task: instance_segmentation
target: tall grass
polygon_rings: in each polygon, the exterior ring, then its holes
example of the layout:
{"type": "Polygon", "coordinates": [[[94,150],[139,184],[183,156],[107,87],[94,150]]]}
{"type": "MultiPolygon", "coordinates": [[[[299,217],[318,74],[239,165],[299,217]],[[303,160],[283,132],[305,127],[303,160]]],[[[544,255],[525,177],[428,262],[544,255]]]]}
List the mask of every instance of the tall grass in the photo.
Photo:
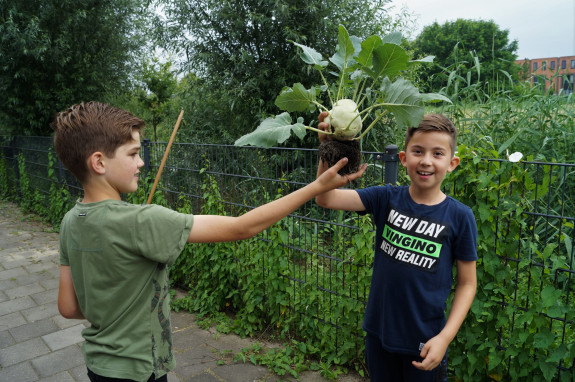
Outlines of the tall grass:
{"type": "Polygon", "coordinates": [[[525,158],[530,160],[569,163],[574,163],[575,158],[570,151],[575,141],[575,100],[572,94],[559,96],[544,93],[539,86],[534,86],[527,82],[514,82],[507,72],[502,72],[495,84],[472,82],[472,78],[479,78],[480,65],[476,59],[476,64],[469,70],[463,64],[447,68],[445,74],[446,86],[438,91],[451,99],[454,103],[428,109],[428,112],[442,112],[451,117],[460,130],[459,143],[478,149],[478,155],[489,158],[505,159],[507,153],[518,151],[524,154],[525,158]],[[477,71],[477,76],[470,76],[469,71],[477,71]]]}

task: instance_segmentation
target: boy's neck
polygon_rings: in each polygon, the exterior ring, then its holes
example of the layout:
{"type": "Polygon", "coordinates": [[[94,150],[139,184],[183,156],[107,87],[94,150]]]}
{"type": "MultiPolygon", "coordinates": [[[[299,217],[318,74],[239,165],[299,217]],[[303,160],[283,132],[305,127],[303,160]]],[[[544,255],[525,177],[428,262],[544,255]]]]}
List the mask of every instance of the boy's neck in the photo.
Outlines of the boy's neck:
{"type": "Polygon", "coordinates": [[[84,194],[81,203],[92,203],[99,202],[105,200],[121,200],[121,196],[117,191],[112,189],[108,187],[100,187],[97,185],[83,185],[84,194]]]}
{"type": "Polygon", "coordinates": [[[409,188],[409,193],[413,201],[418,204],[429,205],[431,206],[439,204],[445,200],[446,196],[440,189],[435,190],[431,191],[423,190],[418,190],[411,186],[409,188]]]}

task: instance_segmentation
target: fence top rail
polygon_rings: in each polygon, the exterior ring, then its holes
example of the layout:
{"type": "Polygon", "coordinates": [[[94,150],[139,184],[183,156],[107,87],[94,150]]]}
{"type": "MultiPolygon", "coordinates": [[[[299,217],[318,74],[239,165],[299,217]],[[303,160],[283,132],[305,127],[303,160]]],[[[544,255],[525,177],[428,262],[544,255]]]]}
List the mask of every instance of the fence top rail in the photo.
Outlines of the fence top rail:
{"type": "MultiPolygon", "coordinates": [[[[275,147],[267,148],[259,146],[237,146],[230,144],[197,143],[188,142],[174,142],[174,145],[187,146],[215,147],[219,147],[250,150],[266,150],[289,151],[299,151],[312,152],[317,151],[317,148],[304,148],[282,147],[275,147]]],[[[52,141],[54,137],[50,136],[4,136],[0,135],[0,142],[15,139],[22,140],[44,139],[52,141]]],[[[520,161],[521,164],[554,166],[575,167],[575,163],[544,162],[540,161],[520,161]]],[[[492,162],[509,162],[509,159],[491,158],[481,158],[481,160],[492,162]]],[[[151,141],[147,138],[142,141],[148,144],[167,144],[167,142],[157,141],[151,141]]],[[[382,152],[366,151],[362,151],[363,154],[374,155],[382,154],[382,152]]]]}

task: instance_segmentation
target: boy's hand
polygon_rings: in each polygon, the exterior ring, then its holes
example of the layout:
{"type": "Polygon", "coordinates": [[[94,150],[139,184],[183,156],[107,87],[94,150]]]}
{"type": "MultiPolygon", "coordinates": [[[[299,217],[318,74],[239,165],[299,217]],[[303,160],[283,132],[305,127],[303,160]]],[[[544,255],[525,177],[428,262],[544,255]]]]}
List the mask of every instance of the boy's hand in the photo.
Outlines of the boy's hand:
{"type": "Polygon", "coordinates": [[[419,355],[423,358],[422,362],[412,361],[413,366],[418,369],[427,371],[435,369],[442,361],[444,357],[448,346],[450,342],[439,335],[428,340],[422,349],[419,355]]]}
{"type": "MultiPolygon", "coordinates": [[[[318,129],[324,131],[330,131],[330,127],[328,123],[324,122],[325,117],[326,117],[330,114],[326,111],[324,111],[319,114],[318,121],[319,119],[318,129]]],[[[332,139],[331,135],[324,134],[320,133],[318,133],[318,137],[321,145],[323,141],[332,139]]]]}
{"type": "Polygon", "coordinates": [[[334,165],[320,174],[319,173],[316,182],[325,190],[321,191],[324,192],[336,188],[342,187],[352,181],[357,179],[362,176],[367,167],[367,164],[362,165],[357,172],[343,176],[337,172],[348,163],[348,158],[343,158],[334,165]]]}

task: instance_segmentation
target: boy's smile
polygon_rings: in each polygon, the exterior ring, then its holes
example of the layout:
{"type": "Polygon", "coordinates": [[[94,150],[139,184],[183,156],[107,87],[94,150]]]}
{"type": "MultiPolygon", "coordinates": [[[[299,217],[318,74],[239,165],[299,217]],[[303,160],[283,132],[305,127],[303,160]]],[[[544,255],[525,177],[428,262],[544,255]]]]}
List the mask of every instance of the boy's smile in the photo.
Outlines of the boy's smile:
{"type": "Polygon", "coordinates": [[[441,184],[446,174],[456,168],[459,162],[459,158],[452,156],[450,143],[451,139],[449,134],[441,132],[432,131],[430,132],[415,132],[410,140],[407,148],[399,154],[403,166],[406,167],[411,183],[410,189],[415,201],[424,204],[435,204],[443,200],[443,194],[441,191],[441,184]]]}

